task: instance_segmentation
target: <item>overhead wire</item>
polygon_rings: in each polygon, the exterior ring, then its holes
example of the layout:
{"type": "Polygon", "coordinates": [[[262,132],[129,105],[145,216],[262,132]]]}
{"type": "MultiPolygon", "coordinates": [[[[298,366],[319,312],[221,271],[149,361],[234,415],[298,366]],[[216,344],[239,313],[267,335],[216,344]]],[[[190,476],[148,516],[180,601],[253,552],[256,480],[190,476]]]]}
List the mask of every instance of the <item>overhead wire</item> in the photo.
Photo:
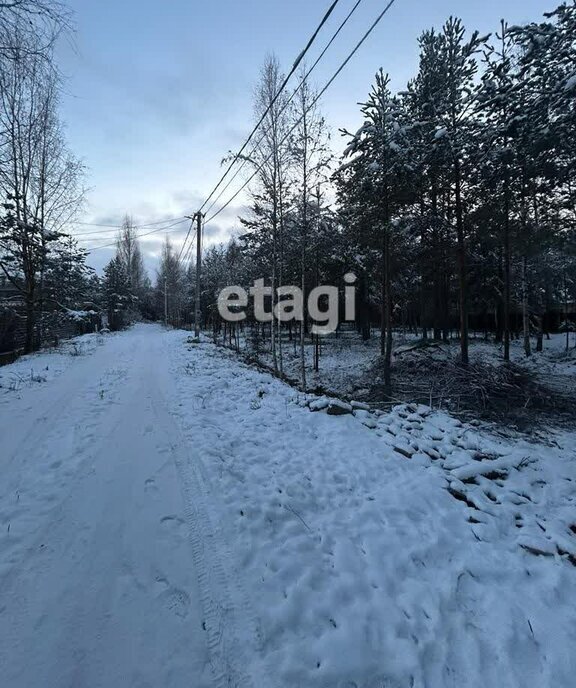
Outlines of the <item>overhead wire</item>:
{"type": "Polygon", "coordinates": [[[328,9],[304,48],[299,54],[293,64],[288,74],[284,79],[280,87],[264,112],[254,127],[238,152],[234,157],[217,183],[200,208],[200,212],[202,211],[221,185],[237,161],[244,152],[257,131],[265,120],[271,110],[286,87],[290,79],[296,71],[321,30],[333,12],[339,1],[340,0],[334,0],[328,9]]]}
{"type": "MultiPolygon", "coordinates": [[[[329,80],[316,96],[304,114],[298,119],[294,125],[285,135],[281,141],[280,146],[289,137],[300,124],[305,116],[316,104],[323,95],[329,88],[377,26],[390,9],[396,0],[389,0],[388,3],[356,45],[329,80]]],[[[271,152],[255,170],[252,175],[248,178],[236,193],[217,211],[206,220],[206,224],[212,221],[230,205],[240,194],[263,168],[272,156],[271,152]]]]}
{"type": "MultiPolygon", "coordinates": [[[[122,229],[122,224],[112,229],[101,230],[79,233],[74,231],[69,235],[78,242],[84,244],[98,241],[108,239],[110,235],[119,233],[122,229]]],[[[156,225],[161,223],[132,224],[130,228],[136,231],[152,226],[155,227],[159,233],[165,229],[169,229],[177,224],[184,223],[185,217],[180,220],[178,217],[176,220],[163,220],[161,227],[156,225]]],[[[136,239],[140,236],[146,236],[151,233],[136,235],[136,239]]],[[[113,244],[104,244],[101,248],[105,248],[113,244]]]]}
{"type": "MultiPolygon", "coordinates": [[[[148,236],[162,232],[171,232],[178,231],[179,227],[187,218],[183,218],[185,219],[173,223],[165,227],[158,228],[145,233],[135,235],[135,239],[139,239],[148,236]]],[[[116,246],[117,241],[110,243],[86,249],[88,253],[105,248],[116,246]]]]}
{"type": "MultiPolygon", "coordinates": [[[[280,110],[279,114],[281,114],[287,109],[319,63],[323,58],[338,36],[351,18],[363,0],[357,0],[355,4],[334,33],[329,41],[316,60],[304,75],[296,88],[295,88],[290,97],[284,104],[280,110]]],[[[253,146],[251,154],[243,158],[241,163],[232,177],[206,210],[206,214],[209,214],[212,209],[218,202],[240,173],[248,161],[248,158],[257,150],[267,133],[265,130],[253,146]]]]}
{"type": "MultiPolygon", "coordinates": [[[[198,212],[202,213],[202,211],[224,181],[236,163],[241,157],[252,139],[265,120],[271,110],[286,87],[290,79],[294,74],[302,62],[305,56],[315,41],[319,33],[331,15],[338,4],[339,0],[334,0],[324,15],[304,48],[298,55],[286,77],[283,80],[279,88],[239,150],[234,156],[221,177],[200,208],[198,212]]],[[[181,248],[178,258],[181,258],[189,238],[190,229],[181,248]]],[[[213,202],[208,211],[214,206],[213,202]]],[[[360,0],[358,0],[355,7],[359,4],[360,0]]],[[[228,182],[226,189],[231,185],[228,182]]],[[[236,173],[233,178],[234,179],[238,173],[236,173]]],[[[220,198],[222,194],[217,197],[220,198]]]]}
{"type": "Polygon", "coordinates": [[[179,262],[183,252],[191,232],[194,225],[195,220],[195,216],[191,218],[191,223],[186,235],[183,243],[181,247],[180,251],[178,255],[178,260],[179,262]]]}
{"type": "Polygon", "coordinates": [[[195,240],[197,235],[197,230],[195,230],[188,248],[183,258],[183,263],[185,263],[189,260],[191,259],[195,240]]]}
{"type": "MultiPolygon", "coordinates": [[[[144,228],[156,226],[162,224],[177,221],[175,220],[185,219],[185,216],[181,216],[179,217],[167,218],[149,223],[142,224],[138,223],[137,226],[141,228],[144,228]]],[[[75,224],[83,226],[96,227],[116,229],[120,229],[122,227],[123,221],[121,221],[117,224],[102,224],[98,223],[76,222],[75,224]]]]}

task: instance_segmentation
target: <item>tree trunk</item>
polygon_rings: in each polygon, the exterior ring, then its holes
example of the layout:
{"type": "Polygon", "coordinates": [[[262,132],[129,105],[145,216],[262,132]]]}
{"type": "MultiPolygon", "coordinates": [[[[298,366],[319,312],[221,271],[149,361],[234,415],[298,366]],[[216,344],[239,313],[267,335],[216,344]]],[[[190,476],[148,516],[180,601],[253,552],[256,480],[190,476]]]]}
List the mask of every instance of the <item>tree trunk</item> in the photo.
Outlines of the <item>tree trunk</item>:
{"type": "Polygon", "coordinates": [[[460,161],[457,157],[454,164],[455,188],[455,201],[458,254],[459,292],[460,332],[461,356],[461,363],[466,366],[469,362],[468,308],[467,281],[466,250],[464,232],[464,222],[461,192],[461,178],[460,161]]]}
{"type": "Polygon", "coordinates": [[[271,300],[272,318],[270,325],[271,349],[274,371],[278,373],[278,361],[276,345],[276,328],[277,324],[274,310],[276,303],[276,281],[277,259],[277,202],[276,193],[274,190],[273,211],[273,246],[271,286],[272,286],[271,300]]]}
{"type": "Polygon", "coordinates": [[[28,354],[34,351],[35,347],[34,335],[35,327],[35,306],[34,291],[27,291],[25,298],[26,318],[25,339],[24,352],[28,354]]]}
{"type": "Polygon", "coordinates": [[[392,336],[392,306],[390,264],[390,245],[389,228],[386,226],[385,235],[384,283],[385,317],[385,323],[386,331],[384,353],[384,385],[386,397],[390,398],[392,393],[391,376],[392,336]]]}
{"type": "MultiPolygon", "coordinates": [[[[305,352],[305,326],[306,310],[303,304],[303,310],[300,331],[300,356],[301,382],[302,388],[305,392],[307,384],[306,377],[305,352]]],[[[304,266],[302,266],[301,284],[302,294],[305,295],[305,281],[304,266]]]]}
{"type": "Polygon", "coordinates": [[[386,301],[387,291],[386,286],[387,264],[387,257],[385,233],[388,230],[385,230],[383,238],[383,244],[381,250],[382,273],[381,292],[380,332],[380,354],[385,357],[386,349],[387,307],[386,301]]]}
{"type": "Polygon", "coordinates": [[[565,351],[568,352],[569,350],[569,328],[568,324],[569,316],[568,290],[566,272],[564,271],[563,275],[564,291],[564,296],[565,318],[566,339],[565,346],[565,351]]]}
{"type": "Polygon", "coordinates": [[[528,305],[527,265],[527,258],[524,256],[522,264],[522,315],[523,331],[524,349],[527,357],[531,356],[530,327],[528,305]]]}
{"type": "Polygon", "coordinates": [[[536,347],[536,352],[543,352],[543,339],[544,333],[543,326],[544,318],[541,312],[538,317],[538,329],[536,347]]]}

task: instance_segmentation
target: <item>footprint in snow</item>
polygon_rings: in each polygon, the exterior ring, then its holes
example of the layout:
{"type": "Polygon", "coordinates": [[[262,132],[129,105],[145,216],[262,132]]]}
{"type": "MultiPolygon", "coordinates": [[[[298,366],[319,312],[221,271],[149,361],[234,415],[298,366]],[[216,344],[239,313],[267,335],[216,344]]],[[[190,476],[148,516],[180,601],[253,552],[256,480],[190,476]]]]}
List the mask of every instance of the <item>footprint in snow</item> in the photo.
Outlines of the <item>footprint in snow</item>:
{"type": "Polygon", "coordinates": [[[175,527],[179,527],[184,525],[184,520],[178,517],[173,515],[169,515],[162,518],[161,520],[161,524],[170,527],[174,526],[175,527]]]}
{"type": "Polygon", "coordinates": [[[177,616],[181,618],[187,617],[190,606],[190,597],[184,590],[171,586],[166,579],[161,578],[157,580],[157,584],[164,589],[159,594],[157,598],[165,608],[172,612],[177,616]]]}
{"type": "Polygon", "coordinates": [[[371,685],[370,683],[370,688],[410,688],[414,685],[413,678],[408,682],[401,682],[394,679],[384,677],[376,679],[371,685]]]}
{"type": "Polygon", "coordinates": [[[155,483],[155,479],[149,478],[144,483],[146,492],[156,492],[158,488],[157,487],[155,483]]]}
{"type": "Polygon", "coordinates": [[[169,515],[162,518],[160,522],[160,526],[165,536],[172,537],[178,540],[184,539],[186,535],[185,521],[183,519],[173,515],[169,515]]]}

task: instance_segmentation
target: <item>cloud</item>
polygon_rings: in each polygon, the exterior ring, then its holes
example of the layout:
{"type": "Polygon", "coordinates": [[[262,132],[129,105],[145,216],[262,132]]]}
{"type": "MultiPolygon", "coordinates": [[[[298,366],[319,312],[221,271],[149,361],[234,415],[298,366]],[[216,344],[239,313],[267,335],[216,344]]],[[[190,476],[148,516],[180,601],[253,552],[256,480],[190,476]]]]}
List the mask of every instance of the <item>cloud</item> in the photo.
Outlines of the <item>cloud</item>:
{"type": "MultiPolygon", "coordinates": [[[[152,280],[158,268],[162,247],[166,237],[169,237],[176,250],[180,250],[187,235],[190,242],[193,237],[193,233],[188,234],[191,221],[181,221],[179,225],[171,226],[173,220],[181,219],[190,211],[190,207],[200,207],[205,197],[198,192],[181,189],[170,194],[162,201],[143,201],[135,206],[130,213],[135,223],[146,267],[152,280]],[[158,228],[141,226],[154,222],[167,222],[158,228]]],[[[230,238],[238,233],[239,225],[238,216],[246,212],[246,206],[242,204],[230,204],[215,220],[205,225],[203,245],[205,249],[212,245],[229,242],[230,238]]],[[[81,243],[89,249],[115,242],[115,232],[106,228],[101,229],[102,234],[92,234],[90,230],[98,232],[98,228],[84,225],[73,233],[77,236],[85,235],[87,239],[81,243]]],[[[88,256],[88,264],[93,267],[101,274],[104,267],[114,255],[115,248],[111,246],[106,248],[97,248],[88,256]]],[[[118,211],[110,213],[90,215],[85,221],[97,224],[120,225],[126,213],[118,211]]]]}

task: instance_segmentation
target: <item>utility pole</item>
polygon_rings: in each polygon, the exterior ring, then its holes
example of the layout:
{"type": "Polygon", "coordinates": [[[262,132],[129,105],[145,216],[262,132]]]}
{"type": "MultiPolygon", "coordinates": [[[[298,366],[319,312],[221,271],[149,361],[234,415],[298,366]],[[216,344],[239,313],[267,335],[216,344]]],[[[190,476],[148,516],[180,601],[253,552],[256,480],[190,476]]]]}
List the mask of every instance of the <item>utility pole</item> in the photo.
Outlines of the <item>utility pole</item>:
{"type": "MultiPolygon", "coordinates": [[[[315,253],[315,286],[319,287],[320,276],[319,273],[319,243],[322,220],[321,213],[321,186],[319,182],[317,185],[316,197],[317,201],[317,219],[316,234],[314,243],[315,253]]],[[[315,333],[314,338],[314,352],[313,363],[315,372],[319,372],[320,344],[320,337],[319,333],[315,333]]]]}
{"type": "Polygon", "coordinates": [[[167,283],[167,277],[165,277],[164,282],[164,315],[165,325],[167,328],[168,324],[168,304],[167,283]]]}
{"type": "Polygon", "coordinates": [[[202,235],[202,220],[204,216],[201,212],[197,212],[194,217],[195,217],[197,224],[196,234],[197,238],[196,263],[196,282],[195,305],[195,337],[198,339],[200,331],[200,313],[201,279],[201,257],[202,235]]]}

